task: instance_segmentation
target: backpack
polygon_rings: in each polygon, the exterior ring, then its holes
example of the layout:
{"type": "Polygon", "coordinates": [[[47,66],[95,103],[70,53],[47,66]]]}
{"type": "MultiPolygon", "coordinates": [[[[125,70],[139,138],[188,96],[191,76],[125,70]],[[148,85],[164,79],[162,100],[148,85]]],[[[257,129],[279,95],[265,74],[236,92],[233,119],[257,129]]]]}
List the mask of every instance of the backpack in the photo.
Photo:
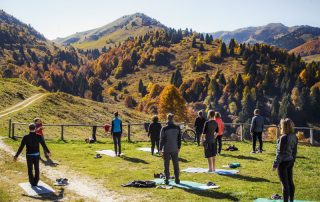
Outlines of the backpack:
{"type": "Polygon", "coordinates": [[[152,181],[134,180],[136,181],[129,182],[128,184],[124,184],[121,186],[126,187],[130,187],[145,188],[151,188],[156,187],[156,182],[152,181]]]}

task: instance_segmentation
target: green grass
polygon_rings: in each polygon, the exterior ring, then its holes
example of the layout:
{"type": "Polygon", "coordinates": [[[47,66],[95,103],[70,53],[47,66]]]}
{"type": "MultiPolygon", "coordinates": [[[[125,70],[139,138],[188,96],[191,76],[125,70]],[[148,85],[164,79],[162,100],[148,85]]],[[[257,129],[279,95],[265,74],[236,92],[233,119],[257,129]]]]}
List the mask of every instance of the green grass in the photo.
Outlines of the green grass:
{"type": "MultiPolygon", "coordinates": [[[[168,201],[210,201],[220,199],[224,201],[251,201],[256,198],[263,197],[267,198],[276,193],[281,193],[281,187],[276,172],[272,172],[271,168],[274,158],[275,144],[267,143],[265,145],[266,152],[262,154],[250,154],[251,145],[249,143],[231,142],[225,142],[224,147],[230,144],[236,144],[240,151],[232,152],[223,152],[223,155],[217,157],[217,168],[221,168],[224,165],[233,162],[237,162],[241,163],[240,174],[232,176],[222,176],[214,174],[197,174],[181,173],[181,179],[203,183],[212,181],[221,186],[221,189],[206,191],[194,191],[175,188],[171,190],[147,189],[124,188],[119,185],[134,180],[148,180],[153,179],[153,174],[163,172],[163,163],[160,157],[152,156],[147,152],[138,151],[136,148],[144,146],[149,146],[149,143],[123,143],[123,151],[126,157],[120,158],[113,158],[106,156],[100,159],[94,159],[95,151],[102,149],[112,149],[113,145],[109,139],[101,139],[101,142],[97,144],[85,144],[81,142],[71,142],[67,143],[59,142],[49,142],[48,144],[52,152],[54,160],[75,170],[97,179],[103,180],[105,187],[125,195],[143,195],[148,198],[151,197],[155,200],[168,201]]],[[[320,181],[315,177],[319,175],[319,161],[318,157],[319,147],[299,146],[298,153],[298,158],[294,170],[294,179],[296,186],[296,198],[306,200],[320,200],[318,193],[320,185],[320,181]]],[[[203,156],[203,148],[192,145],[185,145],[184,143],[180,155],[181,160],[180,165],[181,169],[189,167],[207,167],[206,160],[203,156]]],[[[20,141],[15,141],[7,140],[6,142],[11,145],[16,149],[20,141]]]]}
{"type": "Polygon", "coordinates": [[[303,57],[301,58],[306,62],[311,63],[312,61],[319,62],[320,60],[320,54],[314,54],[316,55],[312,55],[303,57]]]}
{"type": "Polygon", "coordinates": [[[0,96],[1,100],[0,105],[0,111],[19,102],[20,102],[29,97],[33,94],[45,91],[42,88],[36,87],[28,83],[23,81],[20,79],[6,79],[0,78],[0,96]]]}

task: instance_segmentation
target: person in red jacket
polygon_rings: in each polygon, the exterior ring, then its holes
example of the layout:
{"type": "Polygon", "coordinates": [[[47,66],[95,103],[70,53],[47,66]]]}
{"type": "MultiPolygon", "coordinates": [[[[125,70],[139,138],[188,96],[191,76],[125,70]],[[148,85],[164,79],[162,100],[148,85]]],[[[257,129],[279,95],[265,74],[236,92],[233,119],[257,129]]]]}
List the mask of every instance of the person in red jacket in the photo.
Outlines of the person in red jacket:
{"type": "Polygon", "coordinates": [[[218,125],[218,132],[217,136],[218,148],[218,152],[219,156],[221,154],[222,146],[222,136],[224,132],[224,122],[222,121],[221,114],[219,112],[215,112],[215,119],[214,119],[218,125]]]}
{"type": "MultiPolygon", "coordinates": [[[[43,132],[44,128],[42,122],[43,121],[39,118],[35,118],[34,121],[35,127],[36,125],[36,131],[35,129],[36,135],[39,135],[42,139],[44,142],[44,136],[43,132]]],[[[44,150],[43,149],[46,158],[48,159],[49,157],[46,151],[44,150]]]]}

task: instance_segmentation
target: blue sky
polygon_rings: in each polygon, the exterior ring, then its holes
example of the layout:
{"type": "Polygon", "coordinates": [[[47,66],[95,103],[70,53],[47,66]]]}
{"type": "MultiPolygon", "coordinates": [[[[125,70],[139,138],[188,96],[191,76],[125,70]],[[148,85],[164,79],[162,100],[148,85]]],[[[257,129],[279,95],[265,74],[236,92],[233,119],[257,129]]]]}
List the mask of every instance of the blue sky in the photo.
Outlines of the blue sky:
{"type": "Polygon", "coordinates": [[[299,25],[308,25],[320,27],[320,1],[316,0],[210,0],[111,0],[113,1],[105,0],[0,0],[0,8],[11,14],[26,23],[30,24],[49,39],[53,39],[57,37],[64,37],[74,33],[102,26],[124,15],[140,12],[144,13],[158,20],[165,25],[176,28],[192,28],[197,31],[202,32],[210,32],[224,30],[232,30],[243,27],[264,25],[273,22],[280,22],[288,26],[299,25]]]}

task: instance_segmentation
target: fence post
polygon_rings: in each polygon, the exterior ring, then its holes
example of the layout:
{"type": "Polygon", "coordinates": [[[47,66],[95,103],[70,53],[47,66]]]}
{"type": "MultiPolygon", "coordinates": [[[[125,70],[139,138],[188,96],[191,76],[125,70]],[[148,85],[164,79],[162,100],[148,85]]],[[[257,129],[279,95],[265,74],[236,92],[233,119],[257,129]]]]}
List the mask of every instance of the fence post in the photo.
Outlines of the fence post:
{"type": "Polygon", "coordinates": [[[64,138],[64,125],[61,125],[61,139],[63,142],[64,138]]]}
{"type": "Polygon", "coordinates": [[[314,141],[313,128],[310,128],[310,144],[313,145],[314,145],[314,141]]]}
{"type": "Polygon", "coordinates": [[[8,132],[8,137],[11,138],[11,127],[12,121],[13,120],[9,119],[9,123],[8,132]]]}
{"type": "Polygon", "coordinates": [[[132,124],[128,123],[128,142],[131,142],[131,125],[132,124]]]}
{"type": "Polygon", "coordinates": [[[12,139],[15,139],[15,123],[12,123],[12,139]]]}
{"type": "Polygon", "coordinates": [[[96,140],[96,136],[97,126],[92,126],[92,137],[95,142],[96,140]]]}
{"type": "Polygon", "coordinates": [[[243,137],[243,124],[241,124],[240,127],[240,139],[242,142],[244,138],[243,137]]]}

